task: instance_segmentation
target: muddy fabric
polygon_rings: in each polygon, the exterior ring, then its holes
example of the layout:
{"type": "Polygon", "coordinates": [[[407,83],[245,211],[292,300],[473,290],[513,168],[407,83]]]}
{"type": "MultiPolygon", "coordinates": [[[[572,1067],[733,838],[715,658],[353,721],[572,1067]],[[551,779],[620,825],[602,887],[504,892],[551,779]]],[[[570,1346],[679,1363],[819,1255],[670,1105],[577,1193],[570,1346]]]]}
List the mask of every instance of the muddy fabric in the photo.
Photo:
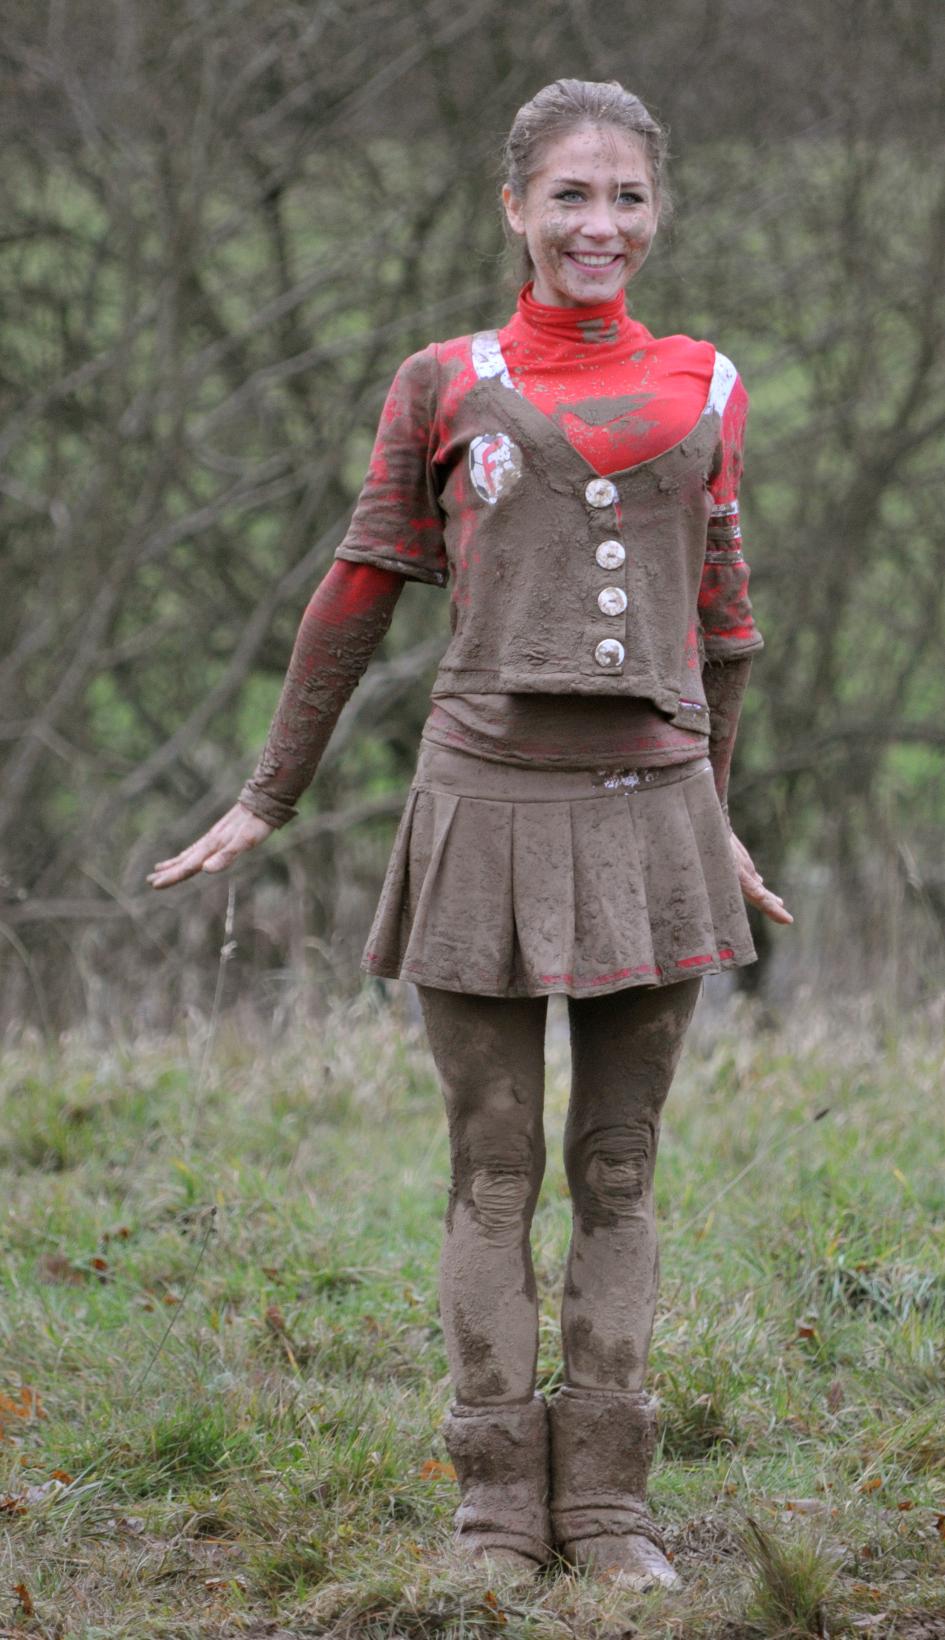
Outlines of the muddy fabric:
{"type": "Polygon", "coordinates": [[[549,1407],[551,1427],[552,1515],[555,1538],[562,1547],[602,1536],[642,1535],[662,1549],[662,1538],[645,1507],[647,1480],[656,1444],[656,1402],[648,1395],[576,1390],[566,1386],[553,1397],[549,1407]]]}
{"type": "Polygon", "coordinates": [[[462,1501],[455,1515],[460,1549],[472,1553],[493,1550],[511,1551],[541,1565],[552,1556],[552,1537],[549,1510],[550,1459],[547,1411],[543,1397],[536,1396],[524,1405],[485,1408],[455,1404],[442,1426],[444,1439],[456,1473],[462,1501]]]}
{"type": "Polygon", "coordinates": [[[709,751],[717,793],[722,804],[726,804],[733,755],[744,698],[748,687],[752,665],[751,655],[720,663],[709,663],[703,670],[703,684],[710,710],[711,728],[709,751]]]}
{"type": "Polygon", "coordinates": [[[281,827],[294,817],[296,801],[310,783],[342,709],[366,669],[375,650],[389,627],[404,581],[369,566],[352,566],[336,563],[314,593],[300,623],[281,696],[254,774],[240,792],[239,803],[274,827],[281,827]]]}
{"type": "MultiPolygon", "coordinates": [[[[543,1174],[544,999],[494,999],[420,988],[423,1014],[446,1105],[450,1139],[451,1183],[440,1270],[440,1311],[456,1400],[467,1406],[522,1405],[534,1393],[538,1338],[538,1301],[530,1248],[530,1228],[543,1174]]],[[[562,1309],[565,1382],[572,1387],[637,1393],[642,1388],[657,1296],[658,1260],[652,1185],[661,1113],[701,984],[693,979],[662,988],[628,989],[603,998],[569,1001],[572,1047],[572,1084],[564,1153],[573,1203],[573,1222],[562,1309]]]]}
{"type": "Polygon", "coordinates": [[[424,743],[363,959],[366,971],[390,977],[401,975],[421,985],[491,996],[600,996],[632,986],[662,984],[751,962],[754,952],[731,852],[729,833],[705,759],[670,769],[589,772],[530,769],[493,763],[424,743]]]}
{"type": "MultiPolygon", "coordinates": [[[[721,414],[736,371],[720,354],[706,409],[690,435],[664,454],[606,479],[599,477],[551,420],[514,390],[495,333],[483,333],[419,353],[403,369],[403,384],[390,409],[391,427],[369,475],[339,556],[452,585],[453,635],[434,683],[434,696],[473,693],[578,693],[645,697],[682,728],[703,729],[708,719],[700,678],[699,598],[712,505],[708,484],[719,459],[721,414]]],[[[733,595],[712,601],[726,616],[718,639],[735,654],[760,647],[739,562],[739,620],[733,624],[733,595]]]]}
{"type": "Polygon", "coordinates": [[[687,762],[707,753],[706,735],[674,726],[646,700],[589,696],[473,694],[433,699],[423,738],[434,744],[463,751],[491,760],[531,767],[575,769],[666,766],[687,762]]]}

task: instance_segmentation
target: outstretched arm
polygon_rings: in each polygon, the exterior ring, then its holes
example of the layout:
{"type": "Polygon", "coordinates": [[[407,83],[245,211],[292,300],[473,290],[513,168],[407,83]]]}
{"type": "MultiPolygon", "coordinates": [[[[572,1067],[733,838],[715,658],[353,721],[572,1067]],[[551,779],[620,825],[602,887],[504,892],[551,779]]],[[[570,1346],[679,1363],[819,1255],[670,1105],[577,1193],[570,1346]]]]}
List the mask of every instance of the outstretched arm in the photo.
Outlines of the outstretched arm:
{"type": "MultiPolygon", "coordinates": [[[[755,625],[748,593],[749,571],[743,555],[737,498],[743,467],[743,448],[748,399],[740,379],[736,377],[723,412],[718,468],[708,487],[714,503],[708,525],[706,553],[699,596],[699,614],[706,658],[701,678],[710,712],[710,757],[719,798],[727,817],[728,784],[741,709],[750,676],[752,653],[763,645],[755,625]]],[[[744,898],[775,922],[788,924],[794,920],[779,896],[766,888],[746,848],[732,831],[731,848],[744,898]]]]}
{"type": "Polygon", "coordinates": [[[292,653],[282,693],[255,772],[240,793],[240,804],[276,828],[294,817],[297,800],[310,783],[342,709],[353,692],[388,629],[404,583],[400,575],[374,566],[337,560],[315,592],[303,616],[292,653]]]}
{"type": "Polygon", "coordinates": [[[709,757],[720,802],[727,814],[728,787],[734,749],[742,707],[751,672],[752,658],[749,653],[726,661],[706,661],[702,673],[703,686],[710,714],[709,757]]]}
{"type": "MultiPolygon", "coordinates": [[[[727,817],[728,784],[739,720],[751,669],[751,654],[708,663],[703,668],[703,685],[710,712],[710,732],[709,755],[720,802],[727,817]]],[[[747,850],[736,835],[731,832],[731,848],[744,897],[773,921],[784,924],[793,923],[793,917],[787,910],[781,897],[766,887],[747,850]]]]}
{"type": "Polygon", "coordinates": [[[148,880],[155,889],[167,888],[202,871],[213,873],[223,870],[293,817],[297,800],[311,780],[339,716],[389,626],[403,583],[403,576],[371,565],[336,560],[309,602],[298,631],[282,693],[257,768],[235,804],[210,831],[176,857],[158,863],[148,880]]]}

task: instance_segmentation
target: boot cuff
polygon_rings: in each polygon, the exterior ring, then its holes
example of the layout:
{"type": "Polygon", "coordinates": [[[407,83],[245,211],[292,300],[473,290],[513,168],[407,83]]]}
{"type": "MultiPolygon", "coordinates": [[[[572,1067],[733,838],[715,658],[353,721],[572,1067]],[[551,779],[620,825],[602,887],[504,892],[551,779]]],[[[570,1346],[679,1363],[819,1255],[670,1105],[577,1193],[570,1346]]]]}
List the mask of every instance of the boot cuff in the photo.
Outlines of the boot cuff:
{"type": "Polygon", "coordinates": [[[507,1406],[452,1406],[443,1426],[445,1444],[456,1471],[462,1501],[455,1517],[460,1538],[479,1548],[497,1547],[512,1548],[543,1564],[550,1556],[551,1530],[548,1510],[549,1458],[547,1410],[543,1397],[537,1396],[529,1403],[507,1406]]]}
{"type": "Polygon", "coordinates": [[[552,1514],[558,1544],[600,1536],[643,1535],[662,1548],[662,1540],[645,1507],[646,1483],[656,1444],[657,1401],[645,1393],[634,1394],[564,1388],[549,1403],[552,1456],[553,1494],[552,1514]]]}

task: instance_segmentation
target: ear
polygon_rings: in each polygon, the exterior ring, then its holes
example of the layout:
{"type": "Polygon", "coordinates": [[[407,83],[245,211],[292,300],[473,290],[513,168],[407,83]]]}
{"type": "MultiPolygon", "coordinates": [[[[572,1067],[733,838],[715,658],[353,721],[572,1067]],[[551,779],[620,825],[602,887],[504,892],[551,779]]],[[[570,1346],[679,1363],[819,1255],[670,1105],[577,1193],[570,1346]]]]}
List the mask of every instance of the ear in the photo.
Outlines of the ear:
{"type": "Polygon", "coordinates": [[[509,185],[505,184],[502,189],[501,196],[503,205],[510,230],[517,235],[524,236],[526,231],[524,220],[524,201],[514,193],[509,185]]]}

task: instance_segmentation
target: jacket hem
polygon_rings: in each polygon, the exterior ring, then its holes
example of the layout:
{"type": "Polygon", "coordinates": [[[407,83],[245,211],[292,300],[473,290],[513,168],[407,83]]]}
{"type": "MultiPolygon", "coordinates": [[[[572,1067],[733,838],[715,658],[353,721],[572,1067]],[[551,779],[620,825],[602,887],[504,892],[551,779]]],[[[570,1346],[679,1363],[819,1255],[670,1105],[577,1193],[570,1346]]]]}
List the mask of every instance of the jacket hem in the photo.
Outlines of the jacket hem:
{"type": "Polygon", "coordinates": [[[570,672],[549,672],[539,671],[523,673],[494,669],[444,669],[441,665],[431,691],[431,698],[455,696],[468,693],[491,694],[582,694],[592,696],[620,696],[646,699],[670,717],[679,709],[680,696],[655,689],[643,681],[629,676],[583,675],[570,672]]]}
{"type": "Polygon", "coordinates": [[[433,571],[423,565],[389,552],[367,548],[363,549],[341,546],[335,552],[335,559],[356,563],[363,563],[401,575],[405,579],[413,580],[442,587],[446,585],[448,578],[447,571],[433,571]]]}
{"type": "Polygon", "coordinates": [[[730,639],[708,636],[704,637],[704,649],[705,659],[709,661],[723,661],[727,659],[735,659],[761,651],[764,647],[764,640],[760,633],[748,639],[730,639]]]}

